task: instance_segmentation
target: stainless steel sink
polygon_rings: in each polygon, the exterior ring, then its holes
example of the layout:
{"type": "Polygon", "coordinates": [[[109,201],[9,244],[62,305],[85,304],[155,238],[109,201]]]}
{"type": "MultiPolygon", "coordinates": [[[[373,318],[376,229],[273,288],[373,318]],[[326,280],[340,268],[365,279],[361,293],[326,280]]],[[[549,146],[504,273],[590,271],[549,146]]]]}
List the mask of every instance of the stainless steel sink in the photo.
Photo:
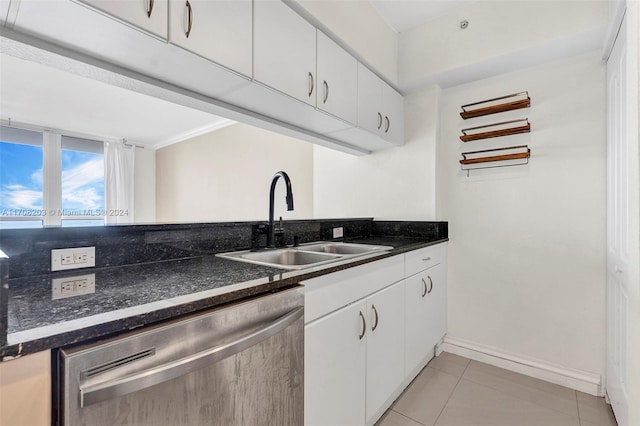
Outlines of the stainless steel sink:
{"type": "Polygon", "coordinates": [[[346,255],[355,255],[378,251],[389,250],[393,248],[389,246],[382,246],[361,244],[349,243],[337,243],[332,242],[328,243],[315,243],[301,246],[297,249],[306,251],[328,253],[346,255]]]}
{"type": "Polygon", "coordinates": [[[217,256],[239,261],[286,269],[299,269],[331,262],[341,258],[341,256],[312,252],[307,252],[294,249],[273,249],[275,250],[259,251],[257,252],[247,251],[219,254],[217,256]]]}
{"type": "Polygon", "coordinates": [[[242,251],[218,254],[216,256],[238,261],[285,269],[303,269],[322,265],[344,259],[352,258],[379,251],[384,251],[394,249],[390,246],[385,246],[362,244],[331,242],[319,242],[304,245],[297,247],[259,251],[242,251]]]}

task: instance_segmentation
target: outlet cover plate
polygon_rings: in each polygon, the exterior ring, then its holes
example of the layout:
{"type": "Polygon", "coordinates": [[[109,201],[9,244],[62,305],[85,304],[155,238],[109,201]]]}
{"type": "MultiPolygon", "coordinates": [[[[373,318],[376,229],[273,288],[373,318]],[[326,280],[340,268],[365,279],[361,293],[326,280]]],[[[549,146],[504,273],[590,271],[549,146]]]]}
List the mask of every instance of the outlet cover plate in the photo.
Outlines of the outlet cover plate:
{"type": "Polygon", "coordinates": [[[333,238],[341,238],[344,236],[344,232],[343,227],[336,227],[334,228],[333,229],[333,238]]]}
{"type": "Polygon", "coordinates": [[[60,299],[82,295],[95,293],[95,273],[82,275],[72,276],[61,278],[56,278],[52,279],[52,300],[60,299]]]}
{"type": "Polygon", "coordinates": [[[95,247],[77,247],[79,248],[56,249],[51,250],[51,271],[67,270],[91,267],[95,267],[95,247]]]}

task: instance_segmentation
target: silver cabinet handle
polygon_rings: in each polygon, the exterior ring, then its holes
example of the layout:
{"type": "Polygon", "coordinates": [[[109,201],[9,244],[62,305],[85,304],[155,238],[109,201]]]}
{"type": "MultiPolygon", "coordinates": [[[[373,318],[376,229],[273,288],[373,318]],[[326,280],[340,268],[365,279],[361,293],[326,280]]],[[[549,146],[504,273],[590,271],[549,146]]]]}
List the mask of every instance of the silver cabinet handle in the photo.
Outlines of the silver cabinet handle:
{"type": "Polygon", "coordinates": [[[380,112],[378,112],[378,122],[377,129],[380,129],[382,125],[382,116],[380,112]]]}
{"type": "Polygon", "coordinates": [[[148,18],[150,18],[153,10],[154,4],[154,0],[149,0],[148,6],[147,8],[147,12],[148,18]]]}
{"type": "Polygon", "coordinates": [[[385,133],[388,133],[390,126],[390,121],[388,117],[389,116],[385,116],[385,122],[386,124],[385,129],[385,133]]]}
{"type": "Polygon", "coordinates": [[[372,309],[373,309],[375,315],[375,319],[374,324],[372,327],[372,332],[373,330],[374,332],[378,325],[379,319],[378,313],[376,308],[375,305],[372,305],[372,309]]]}
{"type": "Polygon", "coordinates": [[[184,358],[174,361],[120,378],[80,388],[80,408],[141,390],[187,374],[236,354],[261,342],[277,334],[303,316],[304,308],[300,307],[291,311],[264,327],[229,343],[202,351],[184,358]]]}
{"type": "Polygon", "coordinates": [[[326,80],[324,80],[323,85],[324,83],[325,95],[323,101],[323,103],[326,103],[329,95],[329,86],[326,80]]]}
{"type": "Polygon", "coordinates": [[[186,38],[189,38],[192,27],[193,21],[193,12],[192,7],[189,1],[187,0],[185,5],[187,10],[187,28],[185,32],[186,38]]]}
{"type": "Polygon", "coordinates": [[[310,98],[312,94],[314,89],[314,78],[312,73],[310,72],[308,73],[309,79],[309,88],[308,95],[310,98]]]}
{"type": "Polygon", "coordinates": [[[361,319],[362,325],[362,331],[360,335],[359,336],[359,340],[363,340],[361,339],[365,336],[366,330],[366,321],[364,316],[362,312],[360,310],[359,314],[361,319]]]}
{"type": "Polygon", "coordinates": [[[428,279],[430,283],[429,289],[428,289],[427,293],[430,294],[433,289],[433,281],[431,277],[429,276],[428,275],[428,279]]]}
{"type": "Polygon", "coordinates": [[[428,258],[423,258],[422,261],[427,262],[431,260],[431,257],[426,257],[428,258]]]}
{"type": "Polygon", "coordinates": [[[424,286],[424,291],[421,296],[423,298],[425,297],[428,292],[428,286],[424,278],[421,278],[422,282],[424,286]]]}

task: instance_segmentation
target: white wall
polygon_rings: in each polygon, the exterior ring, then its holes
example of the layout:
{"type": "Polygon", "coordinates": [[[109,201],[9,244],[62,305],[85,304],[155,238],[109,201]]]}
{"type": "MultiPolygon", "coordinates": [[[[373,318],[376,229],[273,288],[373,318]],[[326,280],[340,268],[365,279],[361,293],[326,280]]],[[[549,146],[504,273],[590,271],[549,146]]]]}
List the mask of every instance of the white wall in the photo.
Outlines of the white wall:
{"type": "Polygon", "coordinates": [[[156,198],[155,175],[156,175],[155,164],[156,159],[155,150],[147,148],[143,149],[137,148],[135,154],[134,177],[134,219],[135,223],[154,223],[156,219],[155,211],[156,207],[156,198]]]}
{"type": "Polygon", "coordinates": [[[383,19],[372,5],[366,1],[335,1],[313,0],[294,0],[297,4],[356,52],[367,65],[371,66],[394,84],[398,82],[398,35],[383,19]]]}
{"type": "MultiPolygon", "coordinates": [[[[640,3],[636,1],[627,1],[627,48],[628,102],[627,121],[628,129],[627,134],[629,145],[637,148],[640,141],[640,85],[639,81],[640,73],[640,40],[638,34],[640,34],[640,3]]],[[[629,327],[628,331],[630,338],[627,344],[627,357],[629,361],[628,376],[629,425],[636,425],[640,424],[640,367],[640,282],[638,278],[638,263],[633,269],[635,273],[628,284],[629,294],[629,300],[632,305],[630,310],[629,327]]],[[[636,196],[634,199],[636,203],[633,209],[637,213],[637,196],[640,186],[640,182],[630,182],[629,191],[635,191],[636,196]]],[[[633,170],[637,171],[637,164],[638,158],[635,160],[633,170]]],[[[635,226],[630,227],[638,231],[638,221],[635,226]]],[[[637,250],[637,240],[633,247],[637,250]]],[[[639,221],[640,217],[634,219],[639,221]]]]}
{"type": "Polygon", "coordinates": [[[405,97],[405,128],[406,142],[403,146],[379,151],[364,157],[355,157],[314,145],[314,177],[313,181],[314,207],[314,218],[343,217],[369,217],[373,216],[377,219],[400,220],[435,220],[435,210],[436,137],[437,139],[439,87],[432,86],[405,97]]]}
{"type": "Polygon", "coordinates": [[[312,144],[243,124],[236,124],[156,151],[156,218],[160,222],[225,221],[268,220],[269,193],[272,176],[279,170],[287,172],[291,178],[295,211],[286,211],[284,184],[281,178],[278,183],[275,200],[275,218],[281,216],[285,219],[307,219],[312,217],[313,211],[313,159],[312,144]]]}
{"type": "Polygon", "coordinates": [[[605,121],[605,76],[600,51],[585,54],[447,89],[442,94],[438,155],[437,218],[449,221],[449,323],[448,336],[550,366],[602,375],[605,361],[605,170],[606,148],[605,121]],[[530,165],[472,172],[469,178],[460,169],[461,152],[527,143],[532,151],[530,165]],[[460,105],[528,89],[532,102],[531,108],[468,120],[459,117],[460,105]],[[459,142],[460,128],[512,119],[529,116],[532,133],[465,143],[459,142]]]}
{"type": "Polygon", "coordinates": [[[443,87],[471,81],[566,56],[569,50],[575,54],[592,50],[601,47],[607,22],[608,2],[587,0],[556,0],[486,1],[473,2],[454,11],[450,14],[400,34],[398,51],[399,63],[399,86],[406,91],[426,84],[438,83],[443,87]],[[468,19],[469,25],[467,29],[460,29],[459,22],[468,19]]]}

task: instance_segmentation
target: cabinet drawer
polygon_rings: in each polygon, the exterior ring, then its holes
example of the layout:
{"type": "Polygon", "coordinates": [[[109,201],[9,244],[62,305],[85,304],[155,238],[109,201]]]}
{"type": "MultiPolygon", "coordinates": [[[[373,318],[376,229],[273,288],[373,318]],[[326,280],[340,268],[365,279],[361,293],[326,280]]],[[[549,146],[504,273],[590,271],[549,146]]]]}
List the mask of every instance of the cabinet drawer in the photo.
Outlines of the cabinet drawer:
{"type": "Polygon", "coordinates": [[[308,323],[340,308],[363,298],[388,286],[404,278],[404,255],[399,255],[377,261],[345,270],[329,274],[301,282],[305,287],[305,323],[308,323]]]}
{"type": "Polygon", "coordinates": [[[426,247],[422,249],[413,251],[405,254],[405,276],[408,277],[443,262],[446,256],[446,251],[447,243],[442,243],[432,246],[426,247]]]}

